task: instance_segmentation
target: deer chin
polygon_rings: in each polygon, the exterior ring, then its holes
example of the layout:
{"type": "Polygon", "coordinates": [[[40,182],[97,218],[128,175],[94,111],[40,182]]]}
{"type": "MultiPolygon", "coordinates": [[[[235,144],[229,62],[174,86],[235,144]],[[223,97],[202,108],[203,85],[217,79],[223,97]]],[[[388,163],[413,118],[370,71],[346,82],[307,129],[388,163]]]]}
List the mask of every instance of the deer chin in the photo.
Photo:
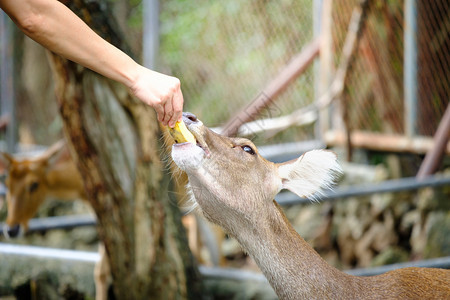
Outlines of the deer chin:
{"type": "Polygon", "coordinates": [[[187,143],[175,144],[172,147],[172,158],[175,163],[182,171],[187,172],[196,170],[200,168],[204,160],[207,155],[205,150],[200,146],[191,143],[185,142],[187,143]]]}

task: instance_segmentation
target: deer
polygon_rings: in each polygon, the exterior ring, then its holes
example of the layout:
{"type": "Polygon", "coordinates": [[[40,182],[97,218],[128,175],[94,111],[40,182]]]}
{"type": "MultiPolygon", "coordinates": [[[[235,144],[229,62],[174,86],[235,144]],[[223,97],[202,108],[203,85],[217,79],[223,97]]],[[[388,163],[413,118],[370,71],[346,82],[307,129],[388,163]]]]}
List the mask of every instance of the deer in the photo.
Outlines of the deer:
{"type": "Polygon", "coordinates": [[[194,114],[185,112],[182,119],[188,130],[194,137],[194,142],[187,140],[176,143],[172,146],[171,156],[173,161],[179,169],[187,174],[189,191],[198,208],[208,220],[218,225],[238,241],[243,248],[255,261],[280,299],[450,299],[450,270],[431,268],[405,268],[370,277],[358,277],[347,274],[328,264],[294,229],[274,198],[284,188],[302,197],[311,197],[331,186],[342,171],[335,154],[327,150],[313,150],[305,153],[296,159],[282,163],[274,163],[264,159],[250,140],[244,138],[223,136],[207,128],[194,114]]]}
{"type": "Polygon", "coordinates": [[[5,181],[7,188],[7,194],[6,198],[7,202],[8,212],[6,224],[3,229],[5,237],[15,237],[27,231],[29,221],[37,212],[40,206],[48,199],[53,199],[68,200],[79,199],[86,200],[86,198],[81,177],[66,148],[63,139],[54,144],[41,154],[35,157],[25,157],[22,159],[17,159],[5,152],[0,152],[0,162],[6,169],[8,174],[5,181]]]}
{"type": "MultiPolygon", "coordinates": [[[[45,151],[35,157],[25,157],[21,159],[17,159],[5,152],[0,152],[0,162],[5,168],[7,172],[7,176],[5,182],[7,189],[6,201],[7,203],[7,218],[3,230],[4,236],[11,238],[19,236],[28,230],[28,222],[37,212],[40,206],[47,200],[53,199],[66,200],[71,200],[79,199],[87,202],[87,200],[82,179],[74,162],[71,157],[66,144],[64,140],[60,140],[51,146],[45,151]]],[[[106,300],[108,293],[108,283],[110,276],[109,264],[103,244],[99,244],[99,254],[100,258],[94,268],[94,276],[97,300],[106,300]]]]}

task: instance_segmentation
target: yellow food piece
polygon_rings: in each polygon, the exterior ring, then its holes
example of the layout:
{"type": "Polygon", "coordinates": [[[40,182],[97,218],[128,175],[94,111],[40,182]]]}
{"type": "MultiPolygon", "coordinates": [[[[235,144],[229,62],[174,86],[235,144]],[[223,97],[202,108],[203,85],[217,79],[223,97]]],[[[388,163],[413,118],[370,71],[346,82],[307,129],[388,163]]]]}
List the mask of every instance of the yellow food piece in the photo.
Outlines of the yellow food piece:
{"type": "Polygon", "coordinates": [[[175,141],[177,143],[183,143],[185,142],[196,143],[196,139],[195,138],[192,134],[186,127],[185,123],[182,121],[180,121],[175,124],[174,128],[169,127],[169,131],[172,137],[175,141]]]}

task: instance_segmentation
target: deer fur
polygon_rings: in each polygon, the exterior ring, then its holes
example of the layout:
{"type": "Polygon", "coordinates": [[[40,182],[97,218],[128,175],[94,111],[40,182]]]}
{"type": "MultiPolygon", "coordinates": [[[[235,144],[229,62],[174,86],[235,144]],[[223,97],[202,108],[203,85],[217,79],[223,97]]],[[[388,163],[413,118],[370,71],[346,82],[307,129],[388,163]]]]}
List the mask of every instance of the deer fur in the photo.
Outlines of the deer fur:
{"type": "Polygon", "coordinates": [[[450,271],[438,269],[406,268],[371,277],[355,277],[342,272],[326,263],[319,255],[293,228],[280,207],[273,199],[280,190],[287,189],[300,196],[309,197],[332,184],[337,174],[341,171],[334,153],[323,150],[315,150],[304,154],[295,160],[280,164],[269,162],[262,157],[253,143],[247,139],[226,137],[213,132],[192,114],[184,113],[183,120],[196,139],[198,144],[186,143],[173,145],[172,158],[176,165],[188,175],[190,189],[194,199],[207,219],[217,224],[236,239],[254,259],[280,299],[450,299],[450,271]]]}

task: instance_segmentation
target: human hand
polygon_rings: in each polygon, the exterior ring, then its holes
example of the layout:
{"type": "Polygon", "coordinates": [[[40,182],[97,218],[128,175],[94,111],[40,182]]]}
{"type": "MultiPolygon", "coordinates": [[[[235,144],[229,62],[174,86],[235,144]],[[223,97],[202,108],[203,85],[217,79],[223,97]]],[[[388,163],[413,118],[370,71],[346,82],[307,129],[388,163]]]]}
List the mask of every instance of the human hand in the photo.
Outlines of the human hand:
{"type": "Polygon", "coordinates": [[[140,67],[134,82],[130,88],[131,92],[138,98],[145,103],[153,107],[157,113],[158,120],[167,126],[174,127],[176,122],[182,119],[183,102],[184,102],[179,79],[174,77],[162,74],[151,70],[141,66],[140,67]]]}

